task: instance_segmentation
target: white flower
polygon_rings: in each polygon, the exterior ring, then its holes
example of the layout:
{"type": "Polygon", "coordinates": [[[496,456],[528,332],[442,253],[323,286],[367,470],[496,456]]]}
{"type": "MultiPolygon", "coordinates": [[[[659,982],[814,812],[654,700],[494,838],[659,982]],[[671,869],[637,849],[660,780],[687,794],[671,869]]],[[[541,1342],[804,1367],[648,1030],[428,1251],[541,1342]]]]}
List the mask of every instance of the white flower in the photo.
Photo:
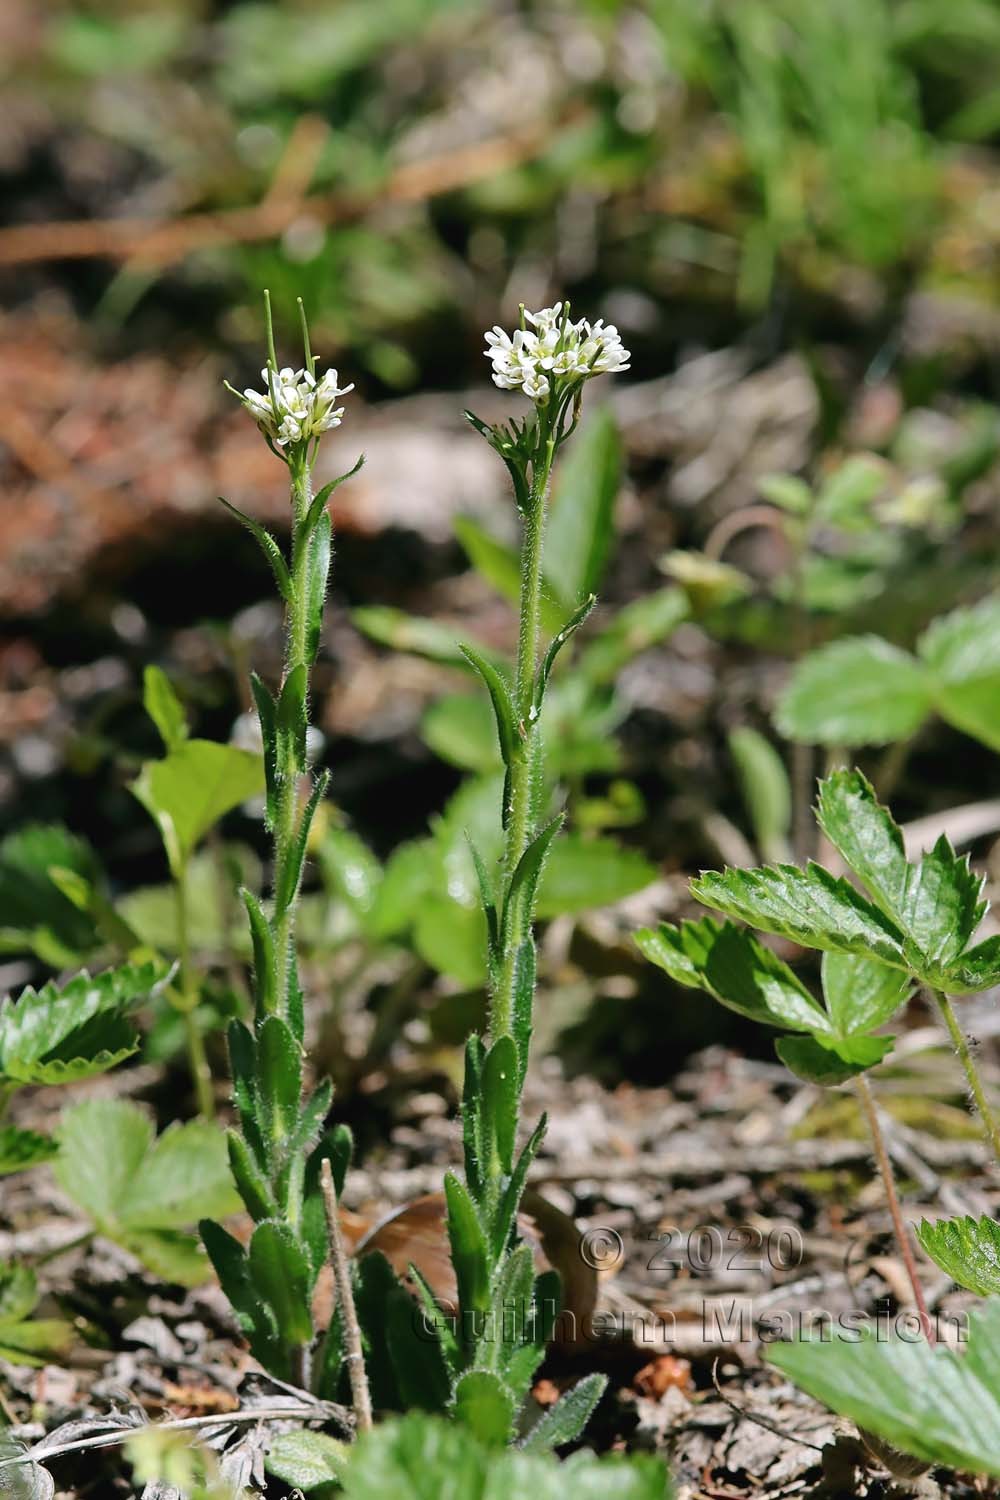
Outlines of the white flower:
{"type": "Polygon", "coordinates": [[[599,320],[592,324],[586,320],[570,321],[567,308],[560,302],[553,306],[524,314],[524,326],[510,336],[498,326],[487,332],[485,354],[493,363],[493,382],[502,389],[519,389],[535,402],[547,401],[554,386],[557,393],[576,386],[584,380],[599,374],[620,372],[629,368],[629,355],[616,328],[599,320]]]}
{"type": "Polygon", "coordinates": [[[354,389],[353,384],[340,388],[337,369],[328,369],[318,382],[310,370],[285,367],[275,371],[265,366],[261,373],[265,391],[245,390],[240,399],[261,430],[278,447],[307,441],[340,424],[345,408],[336,406],[337,399],[354,389]]]}

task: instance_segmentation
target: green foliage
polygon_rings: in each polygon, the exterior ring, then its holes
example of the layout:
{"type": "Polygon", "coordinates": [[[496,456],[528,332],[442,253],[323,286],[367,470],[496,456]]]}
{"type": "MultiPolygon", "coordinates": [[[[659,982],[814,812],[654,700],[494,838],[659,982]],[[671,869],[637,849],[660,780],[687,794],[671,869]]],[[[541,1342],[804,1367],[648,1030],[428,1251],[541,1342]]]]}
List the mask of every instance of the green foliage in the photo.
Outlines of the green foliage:
{"type": "Polygon", "coordinates": [[[561,1463],[546,1454],[512,1451],[496,1454],[464,1426],[453,1426],[426,1416],[415,1414],[385,1423],[358,1440],[341,1475],[346,1500],[379,1500],[389,1495],[440,1500],[501,1500],[507,1496],[531,1495],[536,1500],[560,1500],[568,1493],[585,1500],[611,1495],[617,1500],[668,1500],[667,1476],[661,1460],[650,1456],[598,1458],[584,1450],[561,1463]]]}
{"type": "Polygon", "coordinates": [[[992,1299],[970,1314],[968,1347],[963,1353],[897,1338],[809,1340],[774,1346],[767,1355],[771,1364],[820,1401],[910,1456],[970,1473],[1000,1477],[1000,1458],[995,1437],[1000,1428],[1000,1299],[992,1299]]]}
{"type": "Polygon", "coordinates": [[[9,1124],[0,1126],[0,1175],[5,1175],[37,1165],[49,1160],[57,1154],[57,1143],[49,1137],[34,1131],[21,1129],[9,1124]]]}
{"type": "Polygon", "coordinates": [[[278,1434],[270,1443],[266,1458],[266,1467],[268,1472],[288,1485],[305,1493],[327,1487],[337,1482],[345,1471],[350,1452],[348,1445],[322,1432],[303,1429],[278,1434]]]}
{"type": "Polygon", "coordinates": [[[809,743],[855,746],[885,744],[914,735],[935,711],[948,723],[997,750],[1000,743],[1000,600],[993,596],[970,608],[959,609],[935,621],[919,640],[916,657],[875,636],[841,639],[807,655],[795,669],[775,715],[778,728],[787,737],[809,743]]]}
{"type": "Polygon", "coordinates": [[[792,794],[787,771],[779,754],[772,744],[755,730],[745,726],[733,730],[729,736],[729,750],[735,766],[757,846],[766,860],[782,861],[788,857],[788,842],[792,818],[792,794]]]}
{"type": "Polygon", "coordinates": [[[227,1164],[224,1136],[212,1125],[201,1120],[172,1125],[158,1138],[146,1112],[128,1101],[92,1098],[66,1111],[61,1122],[55,1172],[61,1187],[89,1217],[96,1231],[119,1243],[168,1281],[194,1286],[205,1279],[209,1268],[195,1237],[183,1231],[206,1213],[225,1215],[239,1207],[227,1164]]]}
{"type": "Polygon", "coordinates": [[[866,955],[912,975],[935,989],[954,994],[973,993],[1000,979],[1000,944],[994,939],[969,947],[985,911],[982,895],[983,879],[971,872],[967,857],[958,858],[944,836],[915,864],[906,860],[900,830],[859,771],[840,771],[821,782],[817,816],[824,833],[868,891],[871,900],[859,894],[850,883],[813,864],[806,869],[786,865],[706,874],[692,883],[692,892],[704,903],[764,930],[820,950],[866,955]]]}
{"type": "Polygon", "coordinates": [[[265,789],[259,758],[248,751],[206,740],[188,739],[179,744],[161,760],[146,763],[131,789],[158,825],[173,875],[177,877],[203,837],[229,812],[265,789]]]}
{"type": "Polygon", "coordinates": [[[19,1365],[38,1366],[57,1360],[66,1353],[73,1340],[73,1329],[70,1323],[56,1319],[37,1319],[33,1315],[41,1299],[35,1274],[30,1268],[16,1264],[0,1262],[0,1359],[19,1365]]]}
{"type": "Polygon", "coordinates": [[[827,1086],[839,1084],[881,1061],[892,1046],[892,1037],[872,1035],[908,1000],[911,987],[905,975],[857,954],[825,952],[822,969],[823,1005],[818,1004],[784,961],[745,930],[707,918],[674,927],[667,923],[635,934],[642,953],[682,986],[705,990],[721,1003],[750,1019],[802,1035],[781,1038],[775,1044],[778,1055],[793,1072],[811,1082],[827,1086]]]}
{"type": "Polygon", "coordinates": [[[103,883],[99,863],[90,845],[59,825],[29,824],[3,839],[0,851],[0,952],[32,952],[51,967],[69,967],[83,963],[100,946],[101,936],[94,919],[66,892],[70,881],[87,893],[103,883]]]}
{"type": "Polygon", "coordinates": [[[924,1219],[917,1229],[917,1239],[928,1256],[959,1285],[984,1297],[1000,1294],[1000,1224],[994,1219],[985,1216],[978,1219],[967,1216],[961,1218],[942,1220],[931,1223],[924,1219]]]}
{"type": "Polygon", "coordinates": [[[547,557],[544,567],[545,577],[562,606],[571,611],[600,587],[614,540],[614,507],[621,484],[623,460],[621,440],[610,407],[597,407],[587,416],[561,469],[548,522],[547,557]]]}

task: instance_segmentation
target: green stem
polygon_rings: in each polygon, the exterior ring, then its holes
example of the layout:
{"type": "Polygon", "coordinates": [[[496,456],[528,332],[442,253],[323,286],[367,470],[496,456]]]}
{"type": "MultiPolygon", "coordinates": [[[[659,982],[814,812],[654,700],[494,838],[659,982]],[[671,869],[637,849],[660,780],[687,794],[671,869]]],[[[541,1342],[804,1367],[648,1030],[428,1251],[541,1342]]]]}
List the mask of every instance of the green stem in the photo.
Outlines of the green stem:
{"type": "MultiPolygon", "coordinates": [[[[304,537],[302,524],[312,496],[308,464],[303,461],[292,469],[291,493],[293,509],[291,576],[291,594],[286,613],[286,642],[283,683],[297,666],[305,661],[308,618],[308,539],[304,537]]],[[[293,848],[298,824],[298,772],[293,749],[286,741],[283,764],[278,765],[279,794],[274,833],[274,882],[277,889],[293,848]]],[[[294,963],[296,904],[293,900],[278,921],[275,934],[276,992],[278,1014],[284,1017],[288,1014],[294,963]]]]}
{"type": "Polygon", "coordinates": [[[936,1340],[914,1256],[908,1231],[903,1218],[892,1165],[881,1129],[873,1093],[866,1077],[860,1073],[855,1081],[868,1124],[875,1157],[882,1179],[898,1248],[903,1261],[914,1297],[914,1302],[924,1335],[929,1344],[934,1345],[936,1340]]]}
{"type": "Polygon", "coordinates": [[[964,1069],[970,1090],[980,1116],[985,1136],[999,1162],[1000,1160],[1000,1125],[989,1103],[967,1038],[962,1030],[950,1000],[944,992],[933,990],[933,996],[941,1012],[953,1044],[964,1069]]]}
{"type": "MultiPolygon", "coordinates": [[[[537,784],[541,769],[541,744],[539,727],[532,713],[537,671],[542,597],[542,565],[545,513],[555,445],[552,438],[547,439],[544,456],[535,469],[525,518],[521,557],[520,614],[514,696],[517,725],[522,742],[511,766],[503,865],[504,882],[507,886],[533,835],[537,784]]],[[[502,961],[501,973],[492,1000],[490,1027],[491,1040],[512,1032],[517,954],[523,934],[511,934],[502,961]]]]}
{"type": "Polygon", "coordinates": [[[200,1115],[207,1119],[213,1119],[215,1111],[212,1078],[202,1035],[197,1019],[198,989],[193,970],[191,959],[189,912],[188,865],[186,859],[176,874],[174,883],[179,954],[179,972],[178,979],[189,1069],[200,1115]]]}

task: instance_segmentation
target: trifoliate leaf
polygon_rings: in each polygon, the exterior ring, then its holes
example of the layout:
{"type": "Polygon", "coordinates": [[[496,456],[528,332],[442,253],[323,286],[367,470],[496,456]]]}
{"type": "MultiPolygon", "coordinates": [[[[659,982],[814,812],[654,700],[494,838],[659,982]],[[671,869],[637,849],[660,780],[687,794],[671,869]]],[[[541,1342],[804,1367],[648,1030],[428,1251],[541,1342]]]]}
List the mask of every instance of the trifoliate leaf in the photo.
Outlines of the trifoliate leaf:
{"type": "Polygon", "coordinates": [[[732,869],[705,873],[691,883],[691,891],[700,902],[766,931],[821,950],[864,953],[900,968],[906,968],[903,933],[874,905],[861,896],[847,880],[835,877],[818,865],[810,864],[806,869],[787,865],[766,866],[753,870],[732,869]]]}
{"type": "Polygon", "coordinates": [[[1000,1221],[985,1216],[979,1219],[966,1216],[960,1218],[942,1219],[932,1223],[924,1219],[916,1230],[917,1239],[928,1256],[960,1286],[983,1297],[1000,1294],[1000,1221]]]}
{"type": "Polygon", "coordinates": [[[129,1248],[155,1270],[185,1284],[195,1284],[207,1274],[207,1265],[193,1237],[179,1232],[202,1217],[223,1217],[240,1207],[229,1168],[224,1135],[213,1125],[199,1120],[171,1126],[157,1139],[146,1112],[126,1100],[94,1099],[83,1102],[65,1113],[60,1130],[60,1150],[54,1171],[64,1191],[89,1214],[99,1232],[129,1248]]]}
{"type": "Polygon", "coordinates": [[[831,1024],[821,1008],[784,961],[744,929],[705,917],[698,921],[685,921],[678,928],[665,923],[636,933],[636,940],[643,954],[683,986],[705,990],[730,1009],[765,1024],[796,1030],[829,1032],[831,1024]]]}
{"type": "Polygon", "coordinates": [[[926,672],[912,656],[877,636],[868,636],[838,640],[807,655],[796,667],[779,702],[774,719],[784,737],[804,743],[852,747],[889,744],[913,735],[931,711],[931,692],[926,672]]]}
{"type": "Polygon", "coordinates": [[[943,1347],[932,1348],[924,1341],[839,1338],[776,1345],[769,1350],[768,1361],[819,1401],[913,1457],[966,1472],[1000,1477],[1000,1357],[1000,1299],[992,1299],[970,1315],[969,1345],[964,1355],[943,1347]]]}
{"type": "Polygon", "coordinates": [[[85,970],[61,988],[52,981],[39,990],[26,989],[16,1001],[8,996],[0,1004],[0,1075],[21,1084],[61,1083],[107,1071],[136,1050],[137,1036],[126,1018],[129,1010],[152,994],[165,977],[161,967],[150,965],[124,966],[91,977],[85,970]]]}

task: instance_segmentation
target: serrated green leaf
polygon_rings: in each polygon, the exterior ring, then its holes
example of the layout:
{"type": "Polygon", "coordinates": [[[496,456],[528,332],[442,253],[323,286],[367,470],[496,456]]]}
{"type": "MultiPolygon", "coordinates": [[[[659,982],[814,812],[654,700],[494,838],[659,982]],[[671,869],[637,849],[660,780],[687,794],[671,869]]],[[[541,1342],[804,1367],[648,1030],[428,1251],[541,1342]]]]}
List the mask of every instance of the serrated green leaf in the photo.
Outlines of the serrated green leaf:
{"type": "Polygon", "coordinates": [[[137,1045],[136,1033],[125,1018],[137,1004],[153,995],[165,976],[161,966],[150,964],[122,966],[91,977],[85,970],[62,987],[51,981],[40,990],[26,989],[16,1001],[8,995],[0,1003],[0,1075],[21,1083],[58,1083],[101,1073],[133,1053],[137,1045]]]}
{"type": "Polygon", "coordinates": [[[926,672],[913,657],[875,635],[838,640],[807,655],[794,670],[777,706],[775,721],[782,736],[804,743],[853,747],[888,744],[912,736],[931,712],[931,691],[926,672]]]}
{"type": "Polygon", "coordinates": [[[554,489],[547,526],[545,574],[558,600],[572,611],[584,597],[599,590],[614,537],[614,508],[622,477],[622,443],[611,408],[605,405],[592,410],[576,435],[562,463],[554,489]]]}
{"type": "Polygon", "coordinates": [[[804,869],[787,865],[767,866],[754,870],[728,869],[722,872],[707,872],[691,883],[692,895],[705,904],[766,931],[819,950],[864,953],[900,968],[907,969],[903,935],[877,907],[860,896],[847,880],[833,876],[815,863],[804,869]]]}
{"type": "Polygon", "coordinates": [[[30,1168],[52,1159],[57,1154],[58,1146],[54,1139],[33,1131],[20,1129],[12,1125],[0,1125],[0,1176],[30,1168]]]}
{"type": "Polygon", "coordinates": [[[943,987],[951,994],[975,993],[1000,983],[1000,935],[995,935],[963,953],[960,959],[951,964],[943,987]]]}
{"type": "Polygon", "coordinates": [[[822,984],[826,1006],[835,1030],[841,1038],[865,1034],[888,1021],[911,996],[913,987],[909,977],[899,971],[861,955],[825,952],[822,961],[822,984]]]}
{"type": "Polygon", "coordinates": [[[828,1017],[787,965],[747,930],[705,918],[698,921],[686,921],[678,927],[667,924],[635,933],[635,939],[644,956],[685,987],[705,990],[727,1007],[762,1023],[797,1030],[829,1032],[831,1027],[828,1017]]]}
{"type": "Polygon", "coordinates": [[[470,1430],[481,1443],[490,1448],[499,1448],[505,1446],[511,1434],[514,1417],[514,1397],[497,1374],[485,1370],[471,1370],[462,1375],[456,1384],[453,1401],[455,1420],[470,1430]]]}
{"type": "Polygon", "coordinates": [[[995,1219],[984,1216],[978,1219],[965,1217],[938,1220],[933,1223],[924,1218],[916,1231],[917,1239],[927,1255],[960,1286],[983,1297],[1000,1294],[1000,1223],[995,1219]]]}
{"type": "Polygon", "coordinates": [[[790,781],[782,758],[770,741],[753,729],[745,726],[734,729],[729,736],[729,748],[737,773],[744,803],[747,809],[757,848],[766,860],[782,861],[788,859],[788,838],[791,826],[792,804],[790,781]]]}
{"type": "Polygon", "coordinates": [[[985,879],[971,870],[967,855],[957,856],[946,837],[942,835],[934,846],[911,871],[904,906],[900,913],[900,924],[916,945],[925,961],[924,974],[930,965],[932,980],[936,972],[947,968],[958,958],[977,929],[986,911],[987,903],[981,899],[985,879]]]}
{"type": "Polygon", "coordinates": [[[535,915],[542,920],[564,914],[573,914],[615,904],[649,885],[657,876],[657,868],[639,851],[625,846],[610,837],[587,838],[571,833],[552,844],[538,886],[535,915]]]}
{"type": "Polygon", "coordinates": [[[349,1445],[324,1433],[303,1429],[278,1434],[270,1440],[265,1461],[266,1471],[288,1485],[307,1493],[312,1490],[337,1483],[344,1472],[350,1455],[349,1445]]]}
{"type": "Polygon", "coordinates": [[[204,740],[188,740],[161,761],[147,762],[130,789],[158,824],[173,874],[177,875],[194,849],[224,815],[264,790],[264,770],[259,756],[235,747],[204,740]]]}
{"type": "Polygon", "coordinates": [[[151,664],[145,667],[143,701],[145,711],[155,724],[168,753],[180,746],[189,736],[187,717],[174,689],[166,675],[159,667],[151,664]]]}
{"type": "Polygon", "coordinates": [[[940,1346],[932,1349],[923,1341],[837,1338],[776,1345],[769,1350],[768,1361],[815,1398],[906,1453],[931,1464],[941,1464],[965,1472],[1000,1477],[1000,1448],[996,1445],[1000,1426],[1000,1378],[987,1384],[981,1377],[1000,1345],[1000,1299],[992,1299],[970,1315],[969,1347],[964,1356],[940,1346]]]}
{"type": "Polygon", "coordinates": [[[584,1377],[543,1414],[520,1445],[527,1452],[547,1451],[576,1440],[582,1433],[608,1384],[608,1376],[598,1373],[593,1373],[584,1377]]]}
{"type": "Polygon", "coordinates": [[[858,770],[837,770],[820,783],[816,818],[824,833],[865,886],[876,903],[892,921],[898,923],[905,900],[910,871],[904,850],[902,834],[886,808],[879,804],[871,784],[858,770]]]}

